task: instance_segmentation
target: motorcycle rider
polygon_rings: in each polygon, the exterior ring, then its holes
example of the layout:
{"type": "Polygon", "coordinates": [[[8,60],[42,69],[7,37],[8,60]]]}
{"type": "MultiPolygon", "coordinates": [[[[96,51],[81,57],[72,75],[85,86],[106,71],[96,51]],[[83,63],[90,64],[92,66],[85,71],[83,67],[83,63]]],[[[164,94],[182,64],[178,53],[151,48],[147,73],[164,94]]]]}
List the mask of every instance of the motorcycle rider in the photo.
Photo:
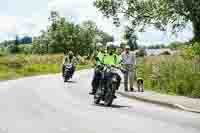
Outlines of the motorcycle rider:
{"type": "Polygon", "coordinates": [[[63,62],[62,69],[62,74],[64,78],[64,74],[66,66],[71,63],[73,64],[72,69],[72,74],[75,72],[76,66],[78,62],[77,58],[75,57],[73,52],[71,51],[69,51],[69,53],[65,55],[63,62]]]}
{"type": "MultiPolygon", "coordinates": [[[[100,63],[101,64],[108,65],[117,67],[120,63],[119,63],[117,58],[117,54],[115,54],[115,47],[112,45],[111,45],[107,47],[107,53],[105,53],[105,50],[104,50],[100,52],[103,52],[102,56],[100,53],[96,54],[101,56],[97,56],[96,60],[98,64],[98,60],[100,63]]],[[[99,82],[96,82],[102,78],[102,74],[98,67],[95,70],[95,74],[93,79],[92,82],[92,92],[91,92],[88,94],[94,95],[96,92],[98,84],[97,83],[99,82]]],[[[107,79],[114,74],[117,76],[117,89],[119,88],[121,80],[121,77],[116,73],[106,73],[104,76],[104,84],[106,84],[107,79]]]]}
{"type": "Polygon", "coordinates": [[[100,65],[102,62],[102,60],[104,56],[106,51],[105,48],[99,48],[99,50],[96,57],[96,65],[100,65]]]}
{"type": "Polygon", "coordinates": [[[100,69],[99,71],[99,66],[103,63],[103,59],[106,53],[106,52],[105,48],[99,48],[98,52],[95,58],[96,62],[95,66],[95,70],[92,82],[92,91],[88,94],[94,95],[96,92],[98,84],[98,80],[100,80],[102,76],[100,69]]]}
{"type": "MultiPolygon", "coordinates": [[[[115,52],[115,46],[113,45],[111,45],[107,47],[107,53],[104,57],[103,60],[103,64],[112,66],[117,67],[121,66],[120,65],[120,62],[118,62],[118,57],[116,53],[115,52]]],[[[121,80],[121,76],[120,78],[119,74],[115,73],[106,73],[104,76],[104,80],[105,82],[108,81],[107,79],[114,74],[115,75],[117,76],[117,84],[118,82],[117,86],[117,90],[119,88],[121,80]]]]}

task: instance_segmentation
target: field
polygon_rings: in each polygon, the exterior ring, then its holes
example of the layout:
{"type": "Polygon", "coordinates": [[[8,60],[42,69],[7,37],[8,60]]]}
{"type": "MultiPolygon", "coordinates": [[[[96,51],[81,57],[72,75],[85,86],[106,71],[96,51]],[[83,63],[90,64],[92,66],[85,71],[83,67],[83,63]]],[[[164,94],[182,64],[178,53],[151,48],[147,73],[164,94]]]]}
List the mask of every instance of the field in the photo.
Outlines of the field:
{"type": "MultiPolygon", "coordinates": [[[[37,75],[53,73],[60,73],[61,71],[61,66],[63,58],[63,55],[61,54],[55,54],[51,55],[14,55],[4,56],[0,57],[0,80],[16,79],[17,78],[21,77],[37,75]]],[[[91,67],[92,63],[88,63],[89,61],[82,59],[79,65],[77,66],[77,70],[84,69],[91,67]]]]}
{"type": "Polygon", "coordinates": [[[180,56],[154,56],[150,57],[146,57],[139,60],[138,69],[139,76],[143,78],[145,82],[145,88],[164,93],[175,95],[181,95],[191,97],[200,98],[200,65],[198,61],[196,60],[187,60],[180,56]]]}

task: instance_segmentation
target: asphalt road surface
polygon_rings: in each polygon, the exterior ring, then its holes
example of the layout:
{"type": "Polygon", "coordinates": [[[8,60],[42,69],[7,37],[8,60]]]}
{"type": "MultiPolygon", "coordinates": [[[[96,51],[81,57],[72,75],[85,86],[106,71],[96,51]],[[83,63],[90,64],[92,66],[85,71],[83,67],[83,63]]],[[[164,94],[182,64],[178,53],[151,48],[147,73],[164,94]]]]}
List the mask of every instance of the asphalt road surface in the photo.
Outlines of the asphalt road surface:
{"type": "Polygon", "coordinates": [[[32,77],[16,80],[6,81],[0,83],[0,133],[200,133],[200,115],[193,113],[176,110],[133,100],[128,99],[120,96],[114,101],[114,105],[111,107],[98,106],[94,105],[92,96],[87,95],[90,89],[90,83],[92,76],[92,71],[85,70],[83,71],[77,72],[71,82],[64,84],[60,75],[52,75],[32,77]]]}

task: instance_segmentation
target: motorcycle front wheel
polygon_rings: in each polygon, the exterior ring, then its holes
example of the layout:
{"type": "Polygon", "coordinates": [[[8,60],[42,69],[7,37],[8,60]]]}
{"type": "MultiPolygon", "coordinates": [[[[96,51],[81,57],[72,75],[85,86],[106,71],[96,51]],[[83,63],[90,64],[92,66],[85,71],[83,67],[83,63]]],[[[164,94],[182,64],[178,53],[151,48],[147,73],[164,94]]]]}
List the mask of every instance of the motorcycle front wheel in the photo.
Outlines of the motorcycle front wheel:
{"type": "Polygon", "coordinates": [[[114,82],[111,86],[111,88],[107,90],[106,94],[105,95],[104,105],[107,106],[111,106],[113,102],[116,88],[117,88],[117,86],[114,82]]]}
{"type": "Polygon", "coordinates": [[[68,70],[66,70],[64,74],[64,82],[67,82],[70,78],[70,74],[68,70]]]}

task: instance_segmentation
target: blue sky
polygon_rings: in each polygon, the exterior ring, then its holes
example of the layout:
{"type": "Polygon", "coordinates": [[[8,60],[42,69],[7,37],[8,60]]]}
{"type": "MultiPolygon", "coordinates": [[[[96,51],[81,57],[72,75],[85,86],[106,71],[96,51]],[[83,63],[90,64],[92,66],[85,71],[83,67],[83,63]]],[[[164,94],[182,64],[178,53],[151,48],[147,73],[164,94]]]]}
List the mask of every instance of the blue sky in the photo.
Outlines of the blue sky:
{"type": "Polygon", "coordinates": [[[38,32],[42,29],[43,25],[44,27],[47,23],[48,9],[47,5],[48,1],[46,0],[1,0],[0,11],[0,23],[1,21],[0,28],[0,40],[8,39],[12,39],[16,34],[21,34],[34,35],[38,34],[38,32]]]}
{"type": "MultiPolygon", "coordinates": [[[[21,34],[33,35],[37,35],[41,29],[45,29],[48,23],[48,12],[51,10],[57,10],[60,14],[68,19],[75,21],[76,23],[80,23],[86,20],[92,20],[96,22],[99,28],[111,34],[115,37],[117,41],[122,41],[122,36],[124,29],[124,25],[127,25],[127,21],[123,21],[122,26],[118,28],[112,25],[112,21],[108,19],[104,18],[100,12],[98,12],[96,8],[94,8],[92,4],[94,0],[1,0],[0,11],[0,41],[6,39],[13,38],[16,33],[21,34]]],[[[169,43],[175,41],[186,41],[192,38],[192,31],[191,26],[176,36],[170,36],[169,32],[165,33],[160,32],[152,28],[147,29],[147,32],[143,33],[138,33],[140,43],[145,45],[155,43],[169,43]]]]}

